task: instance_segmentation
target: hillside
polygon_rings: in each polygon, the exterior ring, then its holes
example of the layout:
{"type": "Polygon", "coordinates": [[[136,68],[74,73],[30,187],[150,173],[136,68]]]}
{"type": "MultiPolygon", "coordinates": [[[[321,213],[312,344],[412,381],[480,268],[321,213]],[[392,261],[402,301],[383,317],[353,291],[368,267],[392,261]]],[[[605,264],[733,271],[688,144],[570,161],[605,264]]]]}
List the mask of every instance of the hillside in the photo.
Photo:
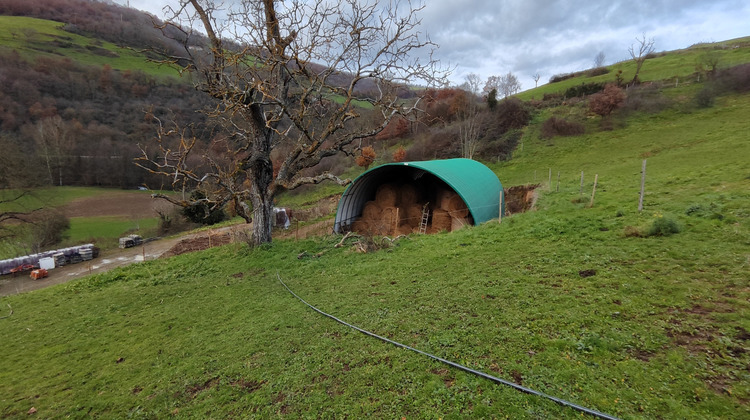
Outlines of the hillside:
{"type": "Polygon", "coordinates": [[[154,51],[174,51],[177,46],[154,27],[154,18],[135,10],[86,0],[55,0],[46,2],[10,1],[0,3],[0,77],[3,87],[0,91],[0,144],[5,153],[0,159],[0,186],[57,185],[132,187],[145,183],[158,184],[146,172],[133,165],[133,159],[141,154],[138,145],[150,142],[156,134],[156,117],[167,124],[174,123],[191,129],[185,134],[192,134],[207,142],[210,137],[204,116],[197,112],[209,102],[204,95],[194,90],[186,79],[180,78],[176,69],[149,61],[159,56],[154,51]]]}
{"type": "Polygon", "coordinates": [[[646,86],[634,98],[658,98],[648,107],[625,107],[606,119],[588,113],[585,100],[560,102],[537,110],[508,159],[489,163],[505,186],[539,182],[537,210],[449,234],[414,236],[374,252],[356,253],[351,241],[336,249],[340,236],[301,241],[283,240],[257,249],[238,244],[151,262],[0,301],[12,314],[0,320],[3,359],[0,363],[0,415],[18,419],[32,410],[41,416],[236,417],[492,418],[579,418],[582,414],[541,398],[521,393],[355,332],[307,308],[280,285],[279,277],[306,301],[348,322],[388,338],[536,390],[621,418],[750,418],[750,290],[747,277],[750,254],[750,145],[747,141],[750,94],[699,82],[674,91],[646,86]],[[543,124],[551,115],[580,122],[587,130],[579,135],[542,137],[543,124]],[[647,160],[644,212],[637,212],[642,160],[647,160]],[[711,102],[699,107],[695,96],[710,87],[711,102]],[[595,175],[597,192],[590,206],[595,175]]]}

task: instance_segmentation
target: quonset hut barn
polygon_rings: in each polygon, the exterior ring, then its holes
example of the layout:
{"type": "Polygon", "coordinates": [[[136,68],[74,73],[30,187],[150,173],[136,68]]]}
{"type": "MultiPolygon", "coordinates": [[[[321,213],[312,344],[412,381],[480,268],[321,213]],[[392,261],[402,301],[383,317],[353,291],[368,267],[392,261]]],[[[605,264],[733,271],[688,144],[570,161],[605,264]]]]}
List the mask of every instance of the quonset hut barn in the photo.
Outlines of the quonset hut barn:
{"type": "Polygon", "coordinates": [[[469,159],[448,159],[442,160],[395,163],[382,165],[365,172],[353,181],[343,194],[339,204],[335,220],[334,230],[338,233],[353,231],[361,234],[378,235],[395,235],[415,232],[432,233],[457,230],[466,225],[476,225],[497,217],[504,205],[503,189],[497,176],[483,164],[469,159]]]}

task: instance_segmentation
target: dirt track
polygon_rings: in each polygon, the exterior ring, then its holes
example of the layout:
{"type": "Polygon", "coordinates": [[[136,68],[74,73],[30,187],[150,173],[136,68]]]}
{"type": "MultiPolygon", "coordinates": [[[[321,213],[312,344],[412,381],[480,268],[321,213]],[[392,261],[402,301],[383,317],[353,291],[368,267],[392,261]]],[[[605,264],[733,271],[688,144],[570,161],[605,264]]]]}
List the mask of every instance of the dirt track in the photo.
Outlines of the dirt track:
{"type": "Polygon", "coordinates": [[[49,277],[38,280],[32,280],[27,273],[20,274],[14,277],[10,275],[0,277],[0,296],[6,296],[35,290],[67,282],[91,274],[105,272],[117,267],[126,266],[139,261],[156,259],[165,256],[178,255],[187,252],[191,252],[225,244],[231,241],[233,231],[248,229],[248,225],[237,225],[228,227],[195,233],[173,238],[161,239],[149,242],[141,246],[125,249],[117,249],[104,252],[96,259],[82,263],[69,265],[51,270],[49,277]]]}

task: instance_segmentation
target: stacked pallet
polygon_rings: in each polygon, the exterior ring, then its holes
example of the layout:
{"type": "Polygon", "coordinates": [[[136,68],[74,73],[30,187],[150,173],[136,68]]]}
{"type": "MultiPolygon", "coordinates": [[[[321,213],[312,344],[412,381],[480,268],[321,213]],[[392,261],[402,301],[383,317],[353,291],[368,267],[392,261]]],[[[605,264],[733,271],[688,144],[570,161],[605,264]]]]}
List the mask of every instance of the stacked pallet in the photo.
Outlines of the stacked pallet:
{"type": "Polygon", "coordinates": [[[428,221],[427,232],[432,233],[457,230],[470,223],[468,208],[459,195],[452,190],[441,189],[430,196],[413,184],[382,184],[377,188],[374,200],[368,202],[364,205],[361,216],[351,226],[352,231],[365,235],[375,236],[398,235],[405,235],[418,232],[425,209],[429,210],[430,217],[428,221]]]}

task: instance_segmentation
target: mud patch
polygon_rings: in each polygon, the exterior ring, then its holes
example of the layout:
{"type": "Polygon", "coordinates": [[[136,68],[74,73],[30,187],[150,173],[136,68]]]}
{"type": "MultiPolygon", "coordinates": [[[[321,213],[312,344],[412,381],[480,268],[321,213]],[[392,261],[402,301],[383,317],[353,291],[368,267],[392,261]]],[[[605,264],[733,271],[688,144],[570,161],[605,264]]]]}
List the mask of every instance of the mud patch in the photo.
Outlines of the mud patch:
{"type": "Polygon", "coordinates": [[[508,215],[525,212],[533,209],[536,203],[538,195],[536,189],[540,187],[540,184],[531,184],[527,185],[514,186],[504,189],[505,207],[505,214],[508,215]]]}
{"type": "Polygon", "coordinates": [[[206,233],[199,236],[183,239],[181,240],[160,257],[164,258],[207,249],[214,247],[228,244],[232,242],[232,235],[228,232],[222,232],[224,233],[214,234],[206,233]]]}

